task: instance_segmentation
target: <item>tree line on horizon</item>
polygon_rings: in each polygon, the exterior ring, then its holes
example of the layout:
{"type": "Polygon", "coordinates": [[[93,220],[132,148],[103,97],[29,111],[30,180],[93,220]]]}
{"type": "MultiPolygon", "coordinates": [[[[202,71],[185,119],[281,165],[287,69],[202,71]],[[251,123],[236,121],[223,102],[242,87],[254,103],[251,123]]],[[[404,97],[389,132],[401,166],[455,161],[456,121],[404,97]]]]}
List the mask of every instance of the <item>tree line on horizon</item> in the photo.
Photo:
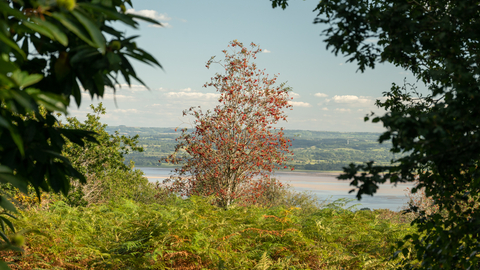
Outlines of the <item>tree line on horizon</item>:
{"type": "MultiPolygon", "coordinates": [[[[351,162],[360,163],[366,160],[372,160],[387,165],[394,156],[389,150],[391,146],[389,143],[380,144],[376,141],[380,133],[358,132],[332,132],[301,130],[291,130],[285,129],[285,136],[293,139],[291,148],[294,153],[294,158],[290,164],[295,166],[296,169],[303,170],[340,171],[351,162]]],[[[148,167],[167,166],[158,162],[158,159],[166,156],[174,151],[175,144],[175,140],[178,136],[178,132],[173,128],[134,127],[120,126],[107,126],[106,130],[110,133],[118,132],[124,135],[133,136],[139,133],[138,142],[143,148],[144,152],[133,152],[126,156],[126,160],[130,160],[135,162],[136,166],[143,167],[148,167]]]]}

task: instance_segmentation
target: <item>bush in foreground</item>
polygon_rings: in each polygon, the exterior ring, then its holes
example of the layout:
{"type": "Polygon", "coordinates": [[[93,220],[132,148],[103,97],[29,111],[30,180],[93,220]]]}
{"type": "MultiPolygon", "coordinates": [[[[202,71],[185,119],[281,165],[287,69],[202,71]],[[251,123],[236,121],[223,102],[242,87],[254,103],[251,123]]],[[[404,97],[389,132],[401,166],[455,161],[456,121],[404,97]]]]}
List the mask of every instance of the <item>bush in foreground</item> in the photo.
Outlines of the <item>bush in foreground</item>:
{"type": "Polygon", "coordinates": [[[38,235],[28,235],[24,254],[0,253],[13,269],[133,269],[364,269],[385,269],[393,267],[396,261],[388,261],[395,243],[415,229],[405,223],[393,222],[391,218],[386,219],[385,211],[346,211],[338,202],[319,208],[312,207],[307,216],[300,208],[279,206],[268,208],[256,206],[241,207],[235,204],[224,210],[212,205],[212,198],[192,197],[185,200],[173,199],[161,204],[144,204],[127,200],[120,203],[99,204],[88,207],[72,207],[60,201],[53,203],[48,210],[26,210],[16,224],[20,230],[41,227],[46,236],[38,235]]]}

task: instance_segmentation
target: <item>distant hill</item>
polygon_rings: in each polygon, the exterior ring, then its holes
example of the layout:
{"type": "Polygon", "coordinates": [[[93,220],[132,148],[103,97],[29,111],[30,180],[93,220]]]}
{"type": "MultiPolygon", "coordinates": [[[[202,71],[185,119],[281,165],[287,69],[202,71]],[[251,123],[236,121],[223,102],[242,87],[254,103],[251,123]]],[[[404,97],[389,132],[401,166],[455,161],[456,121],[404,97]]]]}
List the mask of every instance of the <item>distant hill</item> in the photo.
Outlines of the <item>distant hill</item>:
{"type": "MultiPolygon", "coordinates": [[[[391,159],[395,157],[389,150],[392,144],[379,144],[377,141],[381,133],[355,132],[336,132],[301,130],[284,130],[286,137],[294,139],[291,149],[294,151],[294,160],[290,163],[298,169],[311,170],[325,170],[329,171],[336,170],[341,170],[350,163],[361,163],[367,161],[374,160],[379,163],[385,165],[389,164],[391,159]]],[[[139,144],[144,147],[144,152],[131,154],[126,158],[134,161],[137,166],[167,166],[164,164],[160,164],[157,160],[172,153],[176,144],[175,139],[182,133],[174,128],[142,127],[129,127],[121,125],[122,126],[109,126],[105,129],[110,133],[117,131],[121,134],[130,136],[139,135],[139,144]]]]}

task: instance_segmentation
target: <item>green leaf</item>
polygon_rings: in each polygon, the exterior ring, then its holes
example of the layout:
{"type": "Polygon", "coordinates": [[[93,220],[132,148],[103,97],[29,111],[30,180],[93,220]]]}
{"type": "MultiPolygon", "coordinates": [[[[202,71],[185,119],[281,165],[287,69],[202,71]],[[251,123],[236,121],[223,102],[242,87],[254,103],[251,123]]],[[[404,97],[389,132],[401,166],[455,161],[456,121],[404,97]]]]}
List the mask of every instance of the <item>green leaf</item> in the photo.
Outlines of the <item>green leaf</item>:
{"type": "Polygon", "coordinates": [[[57,41],[64,46],[68,46],[68,39],[65,33],[64,33],[54,24],[36,17],[32,17],[31,20],[35,22],[37,24],[44,27],[49,30],[49,31],[54,37],[55,38],[51,40],[55,40],[57,41]]]}
{"type": "Polygon", "coordinates": [[[92,142],[97,144],[99,143],[97,139],[94,137],[98,134],[96,132],[79,129],[59,129],[64,136],[70,141],[83,147],[84,143],[83,139],[88,140],[86,141],[92,142]]]}
{"type": "Polygon", "coordinates": [[[4,119],[1,115],[0,118],[0,126],[2,126],[8,129],[12,128],[11,127],[10,121],[9,123],[5,118],[4,119]]]}
{"type": "Polygon", "coordinates": [[[4,217],[0,216],[0,219],[11,229],[13,233],[15,233],[15,229],[11,221],[4,217]]]}
{"type": "Polygon", "coordinates": [[[0,41],[1,41],[8,46],[12,48],[16,51],[25,59],[27,58],[25,52],[19,47],[18,46],[15,42],[10,39],[1,31],[0,32],[0,41]]]}
{"type": "Polygon", "coordinates": [[[13,171],[8,167],[4,165],[0,165],[0,173],[12,173],[13,171]]]}
{"type": "Polygon", "coordinates": [[[9,132],[10,130],[10,135],[17,146],[22,156],[22,158],[25,154],[23,143],[23,141],[18,131],[15,126],[11,125],[10,124],[9,132]]]}
{"type": "Polygon", "coordinates": [[[98,92],[97,93],[98,96],[103,97],[105,88],[103,77],[103,75],[99,72],[93,76],[94,82],[96,86],[98,92]]]}
{"type": "Polygon", "coordinates": [[[86,48],[78,51],[77,51],[70,60],[70,65],[74,66],[79,63],[88,60],[88,58],[93,57],[98,55],[102,55],[96,49],[89,47],[86,48]]]}
{"type": "Polygon", "coordinates": [[[140,49],[136,49],[141,53],[124,53],[138,60],[150,65],[153,63],[162,68],[161,64],[152,56],[146,52],[140,49]]]}
{"type": "Polygon", "coordinates": [[[3,221],[3,220],[0,219],[1,232],[5,232],[5,225],[3,221]]]}
{"type": "Polygon", "coordinates": [[[50,156],[61,160],[65,163],[69,163],[70,161],[64,156],[60,153],[54,151],[48,150],[43,150],[41,151],[50,155],[50,156]]]}
{"type": "Polygon", "coordinates": [[[10,93],[13,98],[23,107],[27,110],[30,111],[35,111],[36,109],[36,105],[34,101],[26,92],[22,91],[14,90],[10,90],[10,93]]]}
{"type": "Polygon", "coordinates": [[[63,96],[52,93],[43,92],[38,89],[34,88],[28,88],[24,90],[40,105],[43,105],[47,110],[52,111],[58,111],[66,113],[67,99],[63,96]]]}
{"type": "Polygon", "coordinates": [[[75,80],[73,84],[72,95],[74,96],[75,100],[76,103],[78,107],[80,107],[81,101],[81,91],[79,86],[78,85],[77,81],[75,80]]]}
{"type": "MultiPolygon", "coordinates": [[[[0,81],[2,84],[3,89],[10,89],[10,88],[15,86],[15,82],[10,78],[5,75],[6,74],[0,73],[0,81]]],[[[0,91],[0,95],[5,95],[1,93],[0,91]]]]}
{"type": "Polygon", "coordinates": [[[0,270],[11,270],[11,268],[2,260],[0,260],[0,270]]]}
{"type": "Polygon", "coordinates": [[[16,84],[19,88],[24,88],[28,86],[32,85],[38,82],[43,79],[43,75],[39,74],[29,74],[28,72],[18,69],[13,72],[12,73],[11,78],[16,84]]]}
{"type": "Polygon", "coordinates": [[[88,37],[88,33],[83,29],[79,27],[73,22],[67,18],[64,14],[57,12],[52,12],[52,17],[59,21],[61,23],[68,29],[71,31],[81,39],[91,46],[93,47],[97,47],[97,44],[94,42],[88,37]]]}
{"type": "Polygon", "coordinates": [[[105,54],[106,50],[106,43],[105,39],[98,26],[87,17],[83,15],[83,14],[76,10],[73,10],[71,13],[76,17],[79,22],[83,25],[90,35],[97,48],[99,48],[102,54],[105,54]]]}
{"type": "Polygon", "coordinates": [[[39,74],[30,74],[29,76],[25,77],[23,81],[22,81],[20,86],[21,88],[25,88],[26,87],[34,84],[42,80],[43,79],[43,75],[39,74]]]}
{"type": "Polygon", "coordinates": [[[19,68],[12,62],[11,63],[9,59],[7,54],[3,54],[1,58],[0,56],[0,72],[3,73],[13,72],[15,70],[19,68]],[[6,57],[4,58],[3,56],[5,55],[6,57]]]}
{"type": "Polygon", "coordinates": [[[129,13],[130,14],[126,14],[130,17],[136,18],[141,20],[146,21],[160,26],[164,26],[161,23],[156,20],[150,18],[135,14],[129,13]]]}
{"type": "MultiPolygon", "coordinates": [[[[11,172],[7,173],[0,172],[0,182],[5,183],[9,183],[13,185],[13,186],[17,188],[22,192],[26,194],[28,193],[28,191],[27,180],[19,176],[15,175],[14,176],[11,172]]],[[[0,168],[5,166],[0,165],[0,168]]]]}
{"type": "Polygon", "coordinates": [[[109,17],[114,19],[119,20],[130,26],[135,27],[136,23],[131,17],[124,14],[116,11],[115,8],[106,8],[100,5],[93,4],[89,3],[77,3],[77,5],[85,9],[89,9],[94,10],[98,12],[103,13],[109,17]]]}
{"type": "Polygon", "coordinates": [[[20,20],[26,20],[29,18],[26,16],[21,12],[17,9],[11,8],[5,1],[1,1],[0,4],[0,10],[1,10],[7,14],[15,17],[20,20]]]}
{"type": "Polygon", "coordinates": [[[33,23],[29,21],[23,21],[22,23],[28,28],[36,32],[53,40],[55,40],[55,39],[54,35],[50,32],[48,28],[46,28],[43,26],[33,23]]]}
{"type": "Polygon", "coordinates": [[[0,236],[6,243],[10,244],[10,242],[9,238],[5,235],[4,230],[5,232],[4,228],[5,228],[3,223],[4,222],[0,220],[0,222],[2,226],[2,231],[0,231],[0,236]]]}
{"type": "Polygon", "coordinates": [[[37,229],[27,229],[23,230],[17,233],[23,235],[24,235],[28,233],[31,233],[41,235],[50,239],[52,239],[50,238],[52,237],[47,234],[37,229]]]}
{"type": "Polygon", "coordinates": [[[107,58],[109,62],[109,64],[115,68],[118,67],[118,64],[121,63],[121,58],[119,56],[112,52],[108,52],[106,55],[107,58]]]}
{"type": "Polygon", "coordinates": [[[16,207],[6,198],[4,196],[0,196],[0,207],[1,207],[11,212],[17,213],[16,207]]]}

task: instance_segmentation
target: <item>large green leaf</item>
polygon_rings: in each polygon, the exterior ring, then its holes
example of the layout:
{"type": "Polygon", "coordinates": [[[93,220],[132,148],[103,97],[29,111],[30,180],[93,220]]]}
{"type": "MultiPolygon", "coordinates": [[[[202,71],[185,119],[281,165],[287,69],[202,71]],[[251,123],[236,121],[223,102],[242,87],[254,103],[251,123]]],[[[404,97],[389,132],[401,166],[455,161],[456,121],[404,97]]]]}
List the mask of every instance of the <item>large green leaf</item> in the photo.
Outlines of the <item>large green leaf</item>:
{"type": "Polygon", "coordinates": [[[79,129],[59,129],[64,136],[70,141],[83,147],[85,144],[83,140],[84,139],[90,142],[97,143],[99,143],[97,139],[94,137],[98,134],[96,132],[79,129]]]}
{"type": "Polygon", "coordinates": [[[0,126],[2,126],[8,129],[12,128],[11,127],[11,123],[4,118],[5,117],[0,116],[0,126]]]}
{"type": "Polygon", "coordinates": [[[24,91],[12,90],[8,90],[15,101],[16,101],[23,107],[27,110],[31,111],[35,111],[37,108],[36,104],[35,104],[33,99],[25,92],[24,91]]]}
{"type": "Polygon", "coordinates": [[[88,36],[88,33],[81,27],[80,27],[69,19],[63,14],[58,12],[52,12],[52,17],[59,21],[63,25],[68,29],[71,31],[81,39],[91,46],[96,47],[97,47],[97,44],[91,40],[88,36]]]}
{"type": "Polygon", "coordinates": [[[0,270],[11,270],[11,268],[2,260],[0,260],[0,270]]]}
{"type": "Polygon", "coordinates": [[[153,19],[139,15],[130,13],[126,15],[128,15],[128,16],[139,19],[145,21],[161,26],[164,26],[161,23],[153,19]]]}
{"type": "Polygon", "coordinates": [[[34,84],[38,82],[43,79],[43,75],[39,74],[29,74],[28,72],[18,69],[14,71],[13,71],[11,76],[10,77],[16,84],[19,88],[24,88],[34,84]]]}
{"type": "Polygon", "coordinates": [[[1,221],[5,223],[12,231],[13,232],[15,233],[15,229],[11,221],[4,217],[0,216],[1,221]]]}
{"type": "Polygon", "coordinates": [[[93,77],[95,85],[97,90],[97,94],[102,97],[103,97],[105,88],[103,76],[100,72],[97,72],[93,77]]]}
{"type": "Polygon", "coordinates": [[[0,232],[0,236],[3,240],[4,242],[9,243],[10,243],[10,241],[8,237],[7,238],[7,234],[6,236],[4,232],[5,230],[5,225],[2,220],[0,220],[0,224],[2,228],[2,230],[0,232]]]}
{"type": "Polygon", "coordinates": [[[12,48],[16,51],[25,59],[27,58],[25,52],[19,47],[18,46],[15,42],[10,39],[1,31],[0,32],[0,41],[7,45],[8,46],[12,48]]]}
{"type": "Polygon", "coordinates": [[[106,51],[106,43],[105,39],[100,30],[98,26],[87,17],[77,10],[73,10],[71,13],[76,17],[79,22],[83,25],[90,35],[93,41],[96,45],[95,47],[99,48],[103,55],[106,51]]]}
{"type": "Polygon", "coordinates": [[[12,8],[8,5],[10,4],[5,3],[5,1],[0,1],[0,10],[4,12],[9,15],[16,17],[16,19],[26,20],[28,18],[22,12],[17,9],[12,8]]]}
{"type": "Polygon", "coordinates": [[[24,150],[23,141],[15,125],[10,124],[5,118],[1,117],[0,118],[0,125],[8,129],[12,138],[12,139],[17,146],[17,147],[23,157],[25,153],[24,150]]]}
{"type": "Polygon", "coordinates": [[[0,207],[1,207],[11,212],[17,213],[16,207],[6,198],[2,196],[0,196],[0,207]]]}
{"type": "MultiPolygon", "coordinates": [[[[10,78],[3,73],[0,73],[0,86],[2,90],[6,89],[10,89],[10,88],[15,86],[15,82],[10,78]]],[[[3,96],[1,92],[0,91],[0,96],[3,96]]]]}
{"type": "Polygon", "coordinates": [[[45,27],[29,21],[23,21],[22,24],[35,32],[37,32],[42,35],[47,37],[53,40],[55,40],[55,38],[54,36],[49,29],[45,27]]]}
{"type": "Polygon", "coordinates": [[[115,10],[115,8],[107,8],[103,6],[89,3],[77,3],[77,5],[85,9],[88,9],[96,11],[104,14],[108,17],[114,19],[119,20],[130,26],[135,27],[137,24],[132,18],[115,10]]]}
{"type": "Polygon", "coordinates": [[[44,27],[49,30],[49,31],[54,37],[55,38],[51,40],[55,40],[57,41],[64,46],[68,46],[68,39],[65,33],[64,33],[54,24],[36,17],[32,17],[31,20],[40,26],[44,27]]]}
{"type": "Polygon", "coordinates": [[[87,47],[80,50],[76,51],[72,58],[70,60],[70,65],[74,66],[81,62],[87,61],[88,59],[89,58],[102,55],[97,50],[91,47],[87,47]]]}
{"type": "Polygon", "coordinates": [[[9,167],[2,165],[0,165],[0,173],[12,173],[12,171],[9,167]]]}
{"type": "Polygon", "coordinates": [[[4,55],[0,56],[0,72],[2,73],[6,73],[11,72],[19,68],[14,64],[14,63],[10,61],[7,54],[2,54],[4,55]]]}
{"type": "MultiPolygon", "coordinates": [[[[28,193],[27,182],[27,180],[17,175],[13,175],[12,173],[0,173],[0,182],[3,183],[9,183],[13,185],[13,186],[17,188],[22,192],[26,194],[28,193]]],[[[5,166],[0,165],[0,168],[5,166]]]]}
{"type": "Polygon", "coordinates": [[[43,105],[47,110],[52,111],[59,111],[65,113],[66,113],[66,107],[67,103],[68,103],[66,98],[60,95],[55,94],[46,92],[43,92],[38,89],[34,88],[29,88],[25,89],[26,94],[27,93],[38,103],[36,104],[43,105]]]}

